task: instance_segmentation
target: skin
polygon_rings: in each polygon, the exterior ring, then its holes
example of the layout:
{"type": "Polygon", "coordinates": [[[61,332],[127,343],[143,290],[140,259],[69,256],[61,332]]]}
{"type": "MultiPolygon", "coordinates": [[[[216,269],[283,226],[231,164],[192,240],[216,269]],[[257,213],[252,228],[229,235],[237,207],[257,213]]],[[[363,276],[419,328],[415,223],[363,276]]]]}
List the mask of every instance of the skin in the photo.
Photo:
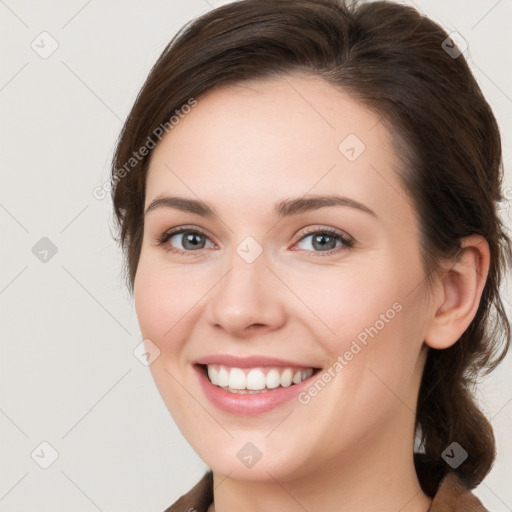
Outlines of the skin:
{"type": "Polygon", "coordinates": [[[428,298],[420,256],[418,223],[412,203],[398,181],[398,159],[391,144],[391,137],[376,115],[318,77],[295,76],[220,88],[198,99],[198,104],[155,148],[148,173],[145,206],[161,195],[174,195],[206,201],[218,215],[212,219],[166,207],[156,208],[145,215],[144,236],[134,289],[137,317],[146,343],[161,350],[150,369],[163,400],[185,438],[214,473],[214,500],[210,512],[278,510],[282,512],[333,510],[344,511],[426,511],[432,500],[420,490],[413,464],[414,418],[418,389],[428,347],[445,348],[456,342],[475,314],[488,270],[488,244],[478,235],[463,240],[466,249],[458,262],[451,262],[428,298]],[[294,400],[257,417],[244,417],[219,411],[204,395],[190,362],[205,354],[226,353],[242,356],[260,354],[308,363],[313,367],[330,368],[338,355],[343,355],[361,332],[373,325],[397,302],[402,308],[306,406],[294,400]],[[377,217],[348,206],[329,206],[278,220],[272,209],[279,200],[307,195],[340,194],[372,208],[377,217]],[[326,256],[304,228],[334,228],[355,240],[352,249],[337,240],[334,253],[326,256]],[[186,256],[166,249],[156,241],[165,231],[185,225],[206,232],[206,238],[199,238],[199,249],[190,248],[181,234],[166,242],[167,248],[190,251],[186,256]],[[350,134],[355,134],[367,147],[354,162],[347,159],[337,147],[350,134]],[[264,252],[250,264],[235,251],[248,235],[256,239],[264,252]],[[263,457],[249,469],[236,456],[247,442],[255,444],[263,457]]]}

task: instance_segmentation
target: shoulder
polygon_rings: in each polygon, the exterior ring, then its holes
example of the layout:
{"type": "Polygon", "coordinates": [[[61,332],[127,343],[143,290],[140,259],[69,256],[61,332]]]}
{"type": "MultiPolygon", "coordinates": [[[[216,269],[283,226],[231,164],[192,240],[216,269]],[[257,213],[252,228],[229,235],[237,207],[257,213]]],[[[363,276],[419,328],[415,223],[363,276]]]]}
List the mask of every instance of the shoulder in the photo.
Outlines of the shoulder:
{"type": "Polygon", "coordinates": [[[449,472],[443,479],[434,497],[428,512],[489,512],[483,505],[479,499],[465,486],[455,473],[449,472]]]}
{"type": "Polygon", "coordinates": [[[206,512],[209,506],[213,501],[213,473],[209,469],[193,488],[183,495],[174,503],[163,512],[206,512]]]}

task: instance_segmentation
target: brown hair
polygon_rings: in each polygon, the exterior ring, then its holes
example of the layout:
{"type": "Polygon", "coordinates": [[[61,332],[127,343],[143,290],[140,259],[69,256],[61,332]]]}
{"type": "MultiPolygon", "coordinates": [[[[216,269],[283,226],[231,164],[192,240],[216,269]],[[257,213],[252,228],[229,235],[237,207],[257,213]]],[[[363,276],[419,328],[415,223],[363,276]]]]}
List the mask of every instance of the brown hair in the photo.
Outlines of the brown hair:
{"type": "Polygon", "coordinates": [[[119,241],[126,254],[128,285],[132,293],[141,248],[146,175],[152,151],[125,168],[134,151],[148,144],[157,127],[164,126],[180,107],[219,86],[276,77],[296,72],[319,76],[377,113],[393,135],[398,155],[404,164],[399,176],[420,218],[421,250],[428,286],[439,272],[442,259],[453,261],[460,252],[460,238],[479,233],[489,242],[491,260],[489,273],[475,318],[456,344],[445,350],[429,349],[418,398],[416,422],[422,452],[415,454],[416,471],[424,491],[432,496],[449,468],[440,455],[455,440],[470,454],[455,471],[470,489],[479,484],[489,471],[495,458],[495,443],[492,428],[472,397],[472,388],[479,374],[490,372],[504,358],[510,344],[511,328],[499,294],[500,281],[512,259],[511,244],[497,213],[497,203],[504,200],[501,191],[503,174],[500,136],[497,122],[463,57],[445,52],[447,34],[440,26],[410,7],[385,1],[359,5],[338,0],[243,0],[218,7],[184,26],[165,48],[148,76],[121,131],[112,163],[112,200],[120,232],[119,241]]]}

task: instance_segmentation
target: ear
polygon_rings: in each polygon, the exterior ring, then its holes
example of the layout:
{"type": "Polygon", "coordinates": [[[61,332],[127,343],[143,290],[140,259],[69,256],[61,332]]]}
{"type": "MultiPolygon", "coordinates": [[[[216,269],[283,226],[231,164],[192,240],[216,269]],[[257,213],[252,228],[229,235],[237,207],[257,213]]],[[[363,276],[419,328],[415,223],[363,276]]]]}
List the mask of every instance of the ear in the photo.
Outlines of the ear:
{"type": "Polygon", "coordinates": [[[437,349],[445,349],[455,344],[474,318],[479,305],[481,296],[488,274],[490,262],[490,252],[487,240],[480,235],[471,235],[461,240],[462,252],[457,260],[442,276],[435,302],[432,307],[434,314],[428,322],[425,338],[425,342],[429,347],[437,349]]]}

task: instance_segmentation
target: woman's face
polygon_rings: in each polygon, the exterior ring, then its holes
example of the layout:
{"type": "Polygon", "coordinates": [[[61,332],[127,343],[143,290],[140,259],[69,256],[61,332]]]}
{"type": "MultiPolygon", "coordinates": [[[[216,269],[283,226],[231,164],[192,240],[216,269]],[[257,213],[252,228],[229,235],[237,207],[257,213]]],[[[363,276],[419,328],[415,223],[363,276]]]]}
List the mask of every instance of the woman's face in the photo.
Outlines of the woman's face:
{"type": "MultiPolygon", "coordinates": [[[[419,230],[412,205],[396,176],[398,162],[388,133],[375,114],[319,78],[295,77],[214,90],[198,101],[154,150],[147,179],[145,207],[144,236],[135,282],[135,303],[142,334],[153,360],[150,370],[164,401],[181,432],[209,467],[232,478],[262,480],[272,476],[282,481],[341,464],[367,463],[390,452],[411,456],[416,398],[425,356],[423,341],[431,311],[425,300],[425,284],[419,249],[419,230]],[[300,367],[322,369],[303,383],[260,394],[231,393],[209,383],[194,362],[213,356],[258,357],[285,359],[276,374],[285,380],[300,367]],[[205,208],[192,210],[189,203],[158,200],[170,196],[207,205],[215,214],[204,215],[205,208]],[[346,198],[345,202],[313,203],[311,199],[325,196],[346,198]],[[205,390],[213,390],[220,403],[212,400],[205,390]],[[164,236],[185,227],[185,233],[164,236]]],[[[237,378],[221,370],[234,387],[237,378]]],[[[244,374],[261,364],[250,363],[244,374]]],[[[261,375],[256,371],[251,378],[255,383],[261,375]]],[[[261,367],[265,379],[270,368],[261,367]]]]}

